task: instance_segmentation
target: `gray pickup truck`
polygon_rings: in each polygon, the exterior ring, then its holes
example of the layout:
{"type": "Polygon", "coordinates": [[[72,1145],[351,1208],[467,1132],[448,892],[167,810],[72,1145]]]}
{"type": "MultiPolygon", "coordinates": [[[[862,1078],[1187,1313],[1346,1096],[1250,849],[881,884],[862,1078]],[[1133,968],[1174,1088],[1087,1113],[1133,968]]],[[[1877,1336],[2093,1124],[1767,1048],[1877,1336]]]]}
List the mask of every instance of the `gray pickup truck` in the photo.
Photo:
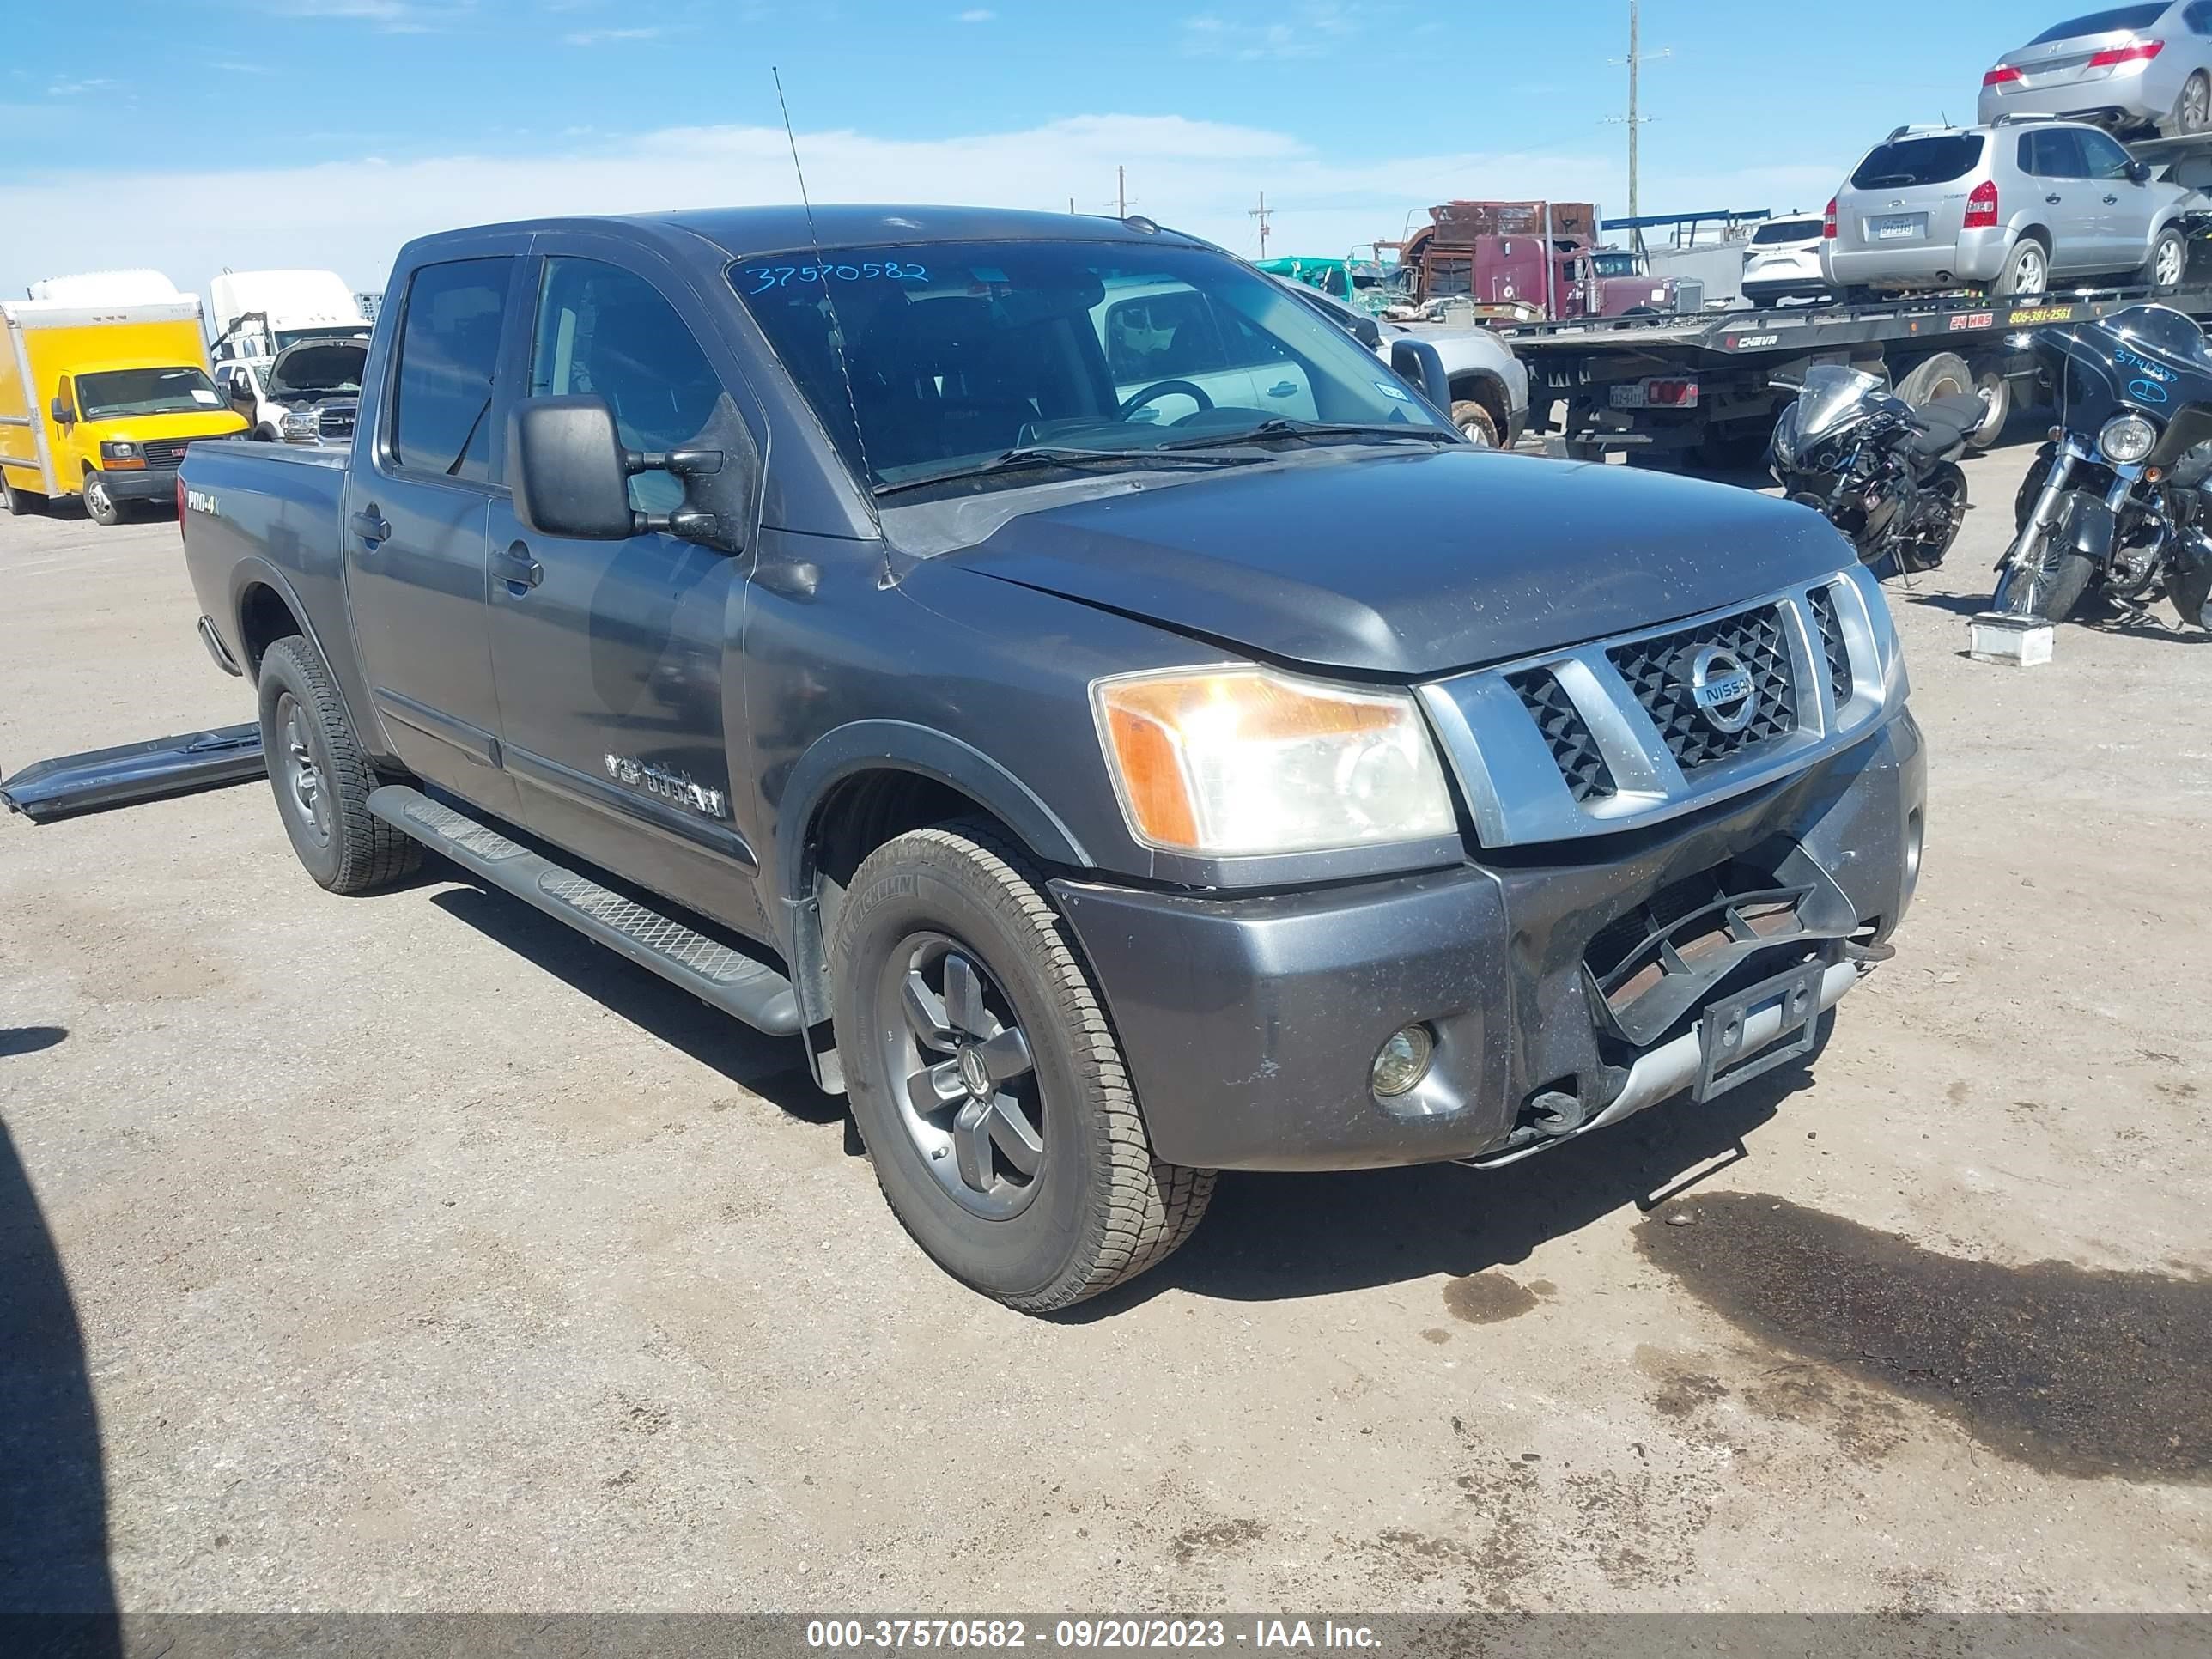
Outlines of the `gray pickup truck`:
{"type": "Polygon", "coordinates": [[[1445,1159],[1505,1165],[1682,1093],[1703,1101],[1824,1041],[1832,1006],[1889,948],[1918,873],[1925,763],[1886,601],[1834,531],[1803,508],[1674,477],[1482,452],[1452,427],[1434,355],[1404,347],[1401,376],[1310,306],[1214,247],[1146,222],[947,209],[836,207],[511,224],[428,237],[403,250],[374,334],[351,449],[202,443],[183,465],[183,538],[210,654],[255,684],[276,805],[303,865],[328,890],[354,894],[406,876],[427,848],[763,1030],[800,1039],[818,1084],[844,1094],[890,1207],[926,1251],[967,1284],[1026,1311],[1061,1308],[1158,1263],[1197,1225],[1220,1170],[1343,1170],[1445,1159]],[[1152,369],[1206,353],[1206,384],[1152,369]]]}

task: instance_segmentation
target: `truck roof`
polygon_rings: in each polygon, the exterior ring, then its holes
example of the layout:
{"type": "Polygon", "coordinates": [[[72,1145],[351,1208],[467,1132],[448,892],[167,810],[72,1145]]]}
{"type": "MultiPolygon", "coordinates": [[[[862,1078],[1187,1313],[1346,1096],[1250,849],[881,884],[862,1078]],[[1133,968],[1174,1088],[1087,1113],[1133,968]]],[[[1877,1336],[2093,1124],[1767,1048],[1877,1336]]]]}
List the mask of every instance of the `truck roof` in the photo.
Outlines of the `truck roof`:
{"type": "MultiPolygon", "coordinates": [[[[856,247],[958,241],[1081,240],[1207,246],[1201,240],[1165,228],[1143,228],[1148,222],[1051,212],[941,205],[823,204],[813,209],[811,227],[803,205],[784,205],[683,210],[662,214],[551,218],[477,228],[507,231],[626,228],[654,240],[683,240],[684,232],[709,242],[733,258],[805,251],[817,241],[823,247],[856,247]]],[[[408,245],[400,263],[416,263],[446,240],[466,237],[475,231],[440,233],[408,245]]]]}

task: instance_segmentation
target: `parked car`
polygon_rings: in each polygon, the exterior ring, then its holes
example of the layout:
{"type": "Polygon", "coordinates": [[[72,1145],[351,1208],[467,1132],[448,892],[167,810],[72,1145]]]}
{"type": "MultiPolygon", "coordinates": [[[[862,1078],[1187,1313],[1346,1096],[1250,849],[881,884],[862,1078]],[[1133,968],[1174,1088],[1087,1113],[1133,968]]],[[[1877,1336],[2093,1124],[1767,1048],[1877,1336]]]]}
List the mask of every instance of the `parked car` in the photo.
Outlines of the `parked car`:
{"type": "Polygon", "coordinates": [[[1877,291],[1986,287],[2002,295],[2044,293],[2053,281],[2106,277],[2165,289],[2179,285],[2187,270],[2189,217],[2212,206],[2203,194],[2159,179],[2100,127],[2078,122],[2037,120],[1971,128],[1899,128],[1862,159],[1826,210],[1822,273],[1847,298],[1877,291]]]}
{"type": "Polygon", "coordinates": [[[1984,75],[1976,118],[1984,125],[2006,117],[2041,115],[2094,121],[2128,134],[2188,134],[2212,128],[2212,0],[2161,1],[2108,9],[2061,22],[2004,57],[1984,75]]]}
{"type": "Polygon", "coordinates": [[[1531,410],[1528,373],[1507,343],[1489,329],[1407,325],[1382,321],[1301,282],[1278,276],[1287,289],[1389,364],[1395,341],[1424,341],[1439,354],[1448,387],[1451,419],[1470,441],[1488,447],[1511,447],[1526,428],[1531,410]]]}
{"type": "MultiPolygon", "coordinates": [[[[519,223],[428,237],[403,249],[374,331],[354,448],[203,445],[185,462],[185,555],[217,664],[254,680],[277,811],[302,865],[331,891],[362,892],[405,876],[426,847],[762,1030],[799,1039],[821,1086],[844,1093],[888,1202],[921,1247],[963,1281],[1023,1310],[1058,1309],[1151,1267],[1190,1235],[1222,1170],[1343,1170],[1450,1158],[1510,1164],[1688,1091],[1701,1101],[1818,1047],[1829,1007],[1884,957],[1917,878],[1926,766],[1882,592],[1831,526],[1800,507],[1691,479],[1491,455],[1309,305],[1231,255],[1146,222],[960,209],[833,206],[519,223]],[[1216,403],[1169,422],[1131,418],[1189,390],[1171,378],[1124,396],[1099,328],[1109,283],[1192,291],[1302,368],[1318,420],[1216,403]]],[[[1442,380],[1433,347],[1398,342],[1427,386],[1442,380]]]]}
{"type": "Polygon", "coordinates": [[[1747,242],[1740,291],[1753,305],[1770,305],[1789,300],[1825,298],[1830,292],[1820,258],[1825,228],[1822,216],[1802,215],[1772,219],[1755,228],[1747,242]]]}
{"type": "Polygon", "coordinates": [[[252,422],[248,435],[255,441],[349,444],[355,427],[362,374],[367,355],[367,337],[359,339],[309,340],[285,348],[264,368],[251,361],[229,361],[216,365],[214,377],[231,406],[252,422]]]}

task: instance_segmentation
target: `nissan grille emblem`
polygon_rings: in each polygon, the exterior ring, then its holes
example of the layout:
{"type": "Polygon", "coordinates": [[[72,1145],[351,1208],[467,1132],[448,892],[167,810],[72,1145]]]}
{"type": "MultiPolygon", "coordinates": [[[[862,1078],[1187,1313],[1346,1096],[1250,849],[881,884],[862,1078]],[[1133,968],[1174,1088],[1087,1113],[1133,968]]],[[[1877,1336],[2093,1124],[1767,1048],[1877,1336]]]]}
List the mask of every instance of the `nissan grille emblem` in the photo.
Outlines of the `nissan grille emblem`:
{"type": "Polygon", "coordinates": [[[1714,645],[1699,649],[1692,659],[1689,680],[1692,698],[1708,722],[1721,732],[1732,735],[1744,731],[1751,723],[1758,711],[1758,695],[1752,674],[1734,653],[1714,645]]]}

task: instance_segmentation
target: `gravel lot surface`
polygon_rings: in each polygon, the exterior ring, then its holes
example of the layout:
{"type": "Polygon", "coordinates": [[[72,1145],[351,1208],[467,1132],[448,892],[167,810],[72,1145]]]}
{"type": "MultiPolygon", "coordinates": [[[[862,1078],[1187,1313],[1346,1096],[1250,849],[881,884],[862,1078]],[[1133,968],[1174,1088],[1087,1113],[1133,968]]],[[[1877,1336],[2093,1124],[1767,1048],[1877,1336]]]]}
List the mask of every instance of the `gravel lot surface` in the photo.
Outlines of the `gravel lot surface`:
{"type": "MultiPolygon", "coordinates": [[[[2212,1609],[2212,1259],[2208,820],[2212,818],[2212,649],[2202,635],[2064,628],[2054,665],[2023,673],[1960,655],[2030,450],[2015,446],[1969,464],[1978,512],[1947,569],[1893,596],[1933,755],[1928,872],[1895,961],[1848,1001],[1819,1061],[1698,1109],[1681,1103],[1506,1173],[1440,1167],[1342,1176],[1231,1177],[1194,1244],[1149,1279],[1058,1322],[1021,1318],[957,1288],[906,1241],[793,1047],[758,1038],[514,901],[433,873],[393,895],[332,899],[299,871],[260,784],[45,827],[0,825],[0,1607],[118,1605],[128,1610],[1013,1609],[2212,1609]],[[1701,1181],[1648,1216],[1638,1200],[1699,1170],[1701,1181]]],[[[0,765],[251,717],[249,693],[205,660],[173,525],[0,519],[0,765]]]]}

